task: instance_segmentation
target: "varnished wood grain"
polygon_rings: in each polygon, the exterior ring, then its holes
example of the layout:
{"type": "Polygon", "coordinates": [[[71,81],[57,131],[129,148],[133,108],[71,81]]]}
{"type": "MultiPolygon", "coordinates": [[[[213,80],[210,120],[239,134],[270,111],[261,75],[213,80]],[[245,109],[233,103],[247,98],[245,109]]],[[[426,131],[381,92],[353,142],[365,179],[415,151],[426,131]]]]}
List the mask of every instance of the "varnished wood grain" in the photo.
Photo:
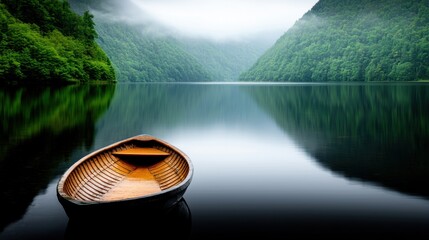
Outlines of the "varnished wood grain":
{"type": "Polygon", "coordinates": [[[122,200],[142,197],[159,193],[180,184],[190,174],[190,162],[182,155],[167,145],[163,144],[158,144],[154,141],[124,141],[123,143],[110,148],[106,148],[86,158],[84,158],[66,174],[66,178],[59,182],[59,194],[66,195],[79,201],[88,202],[118,201],[122,200]],[[148,165],[136,165],[135,162],[144,161],[147,157],[152,157],[151,161],[148,161],[148,165]],[[127,161],[131,157],[139,161],[127,161]]]}

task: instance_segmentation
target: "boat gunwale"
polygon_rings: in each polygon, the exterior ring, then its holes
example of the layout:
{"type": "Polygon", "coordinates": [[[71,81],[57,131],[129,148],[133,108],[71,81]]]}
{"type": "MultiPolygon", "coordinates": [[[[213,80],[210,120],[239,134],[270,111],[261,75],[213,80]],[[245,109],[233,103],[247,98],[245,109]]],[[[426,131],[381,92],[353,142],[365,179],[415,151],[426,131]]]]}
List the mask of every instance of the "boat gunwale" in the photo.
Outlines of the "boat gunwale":
{"type": "Polygon", "coordinates": [[[173,193],[187,188],[193,176],[193,165],[188,155],[183,152],[179,149],[171,144],[161,139],[152,136],[147,134],[142,134],[115,142],[111,144],[94,151],[84,156],[69,167],[63,174],[58,182],[57,187],[57,195],[71,203],[78,205],[93,205],[108,204],[146,199],[149,200],[152,198],[155,200],[169,193],[173,193]],[[117,200],[95,201],[90,201],[80,200],[72,197],[64,191],[64,186],[65,182],[73,171],[80,165],[84,162],[93,157],[109,150],[113,148],[135,140],[144,142],[153,141],[157,142],[172,150],[182,157],[186,162],[188,166],[188,172],[186,177],[176,185],[173,186],[155,193],[148,194],[135,197],[126,198],[117,200]]]}

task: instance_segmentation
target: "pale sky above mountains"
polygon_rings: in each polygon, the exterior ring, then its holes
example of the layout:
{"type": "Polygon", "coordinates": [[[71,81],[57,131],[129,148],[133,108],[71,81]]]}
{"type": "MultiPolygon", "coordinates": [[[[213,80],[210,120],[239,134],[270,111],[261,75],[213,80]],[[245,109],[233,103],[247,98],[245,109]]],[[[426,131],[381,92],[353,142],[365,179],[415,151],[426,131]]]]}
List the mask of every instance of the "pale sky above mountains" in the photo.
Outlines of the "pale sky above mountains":
{"type": "MultiPolygon", "coordinates": [[[[145,16],[149,16],[153,20],[186,36],[207,38],[217,40],[238,40],[257,36],[261,34],[267,34],[280,36],[316,4],[317,0],[130,0],[145,16]]],[[[134,14],[138,9],[133,9],[134,14]]]]}

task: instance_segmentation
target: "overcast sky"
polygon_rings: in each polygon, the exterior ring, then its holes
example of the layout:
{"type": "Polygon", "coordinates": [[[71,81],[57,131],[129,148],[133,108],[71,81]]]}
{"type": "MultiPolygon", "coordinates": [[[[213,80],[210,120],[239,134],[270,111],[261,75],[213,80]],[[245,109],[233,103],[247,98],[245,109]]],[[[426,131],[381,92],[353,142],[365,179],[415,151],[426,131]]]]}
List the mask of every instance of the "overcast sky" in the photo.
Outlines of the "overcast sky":
{"type": "Polygon", "coordinates": [[[209,38],[219,40],[241,39],[254,36],[258,34],[276,34],[280,36],[300,18],[316,4],[317,0],[130,0],[147,15],[156,21],[181,33],[189,36],[209,38]]]}

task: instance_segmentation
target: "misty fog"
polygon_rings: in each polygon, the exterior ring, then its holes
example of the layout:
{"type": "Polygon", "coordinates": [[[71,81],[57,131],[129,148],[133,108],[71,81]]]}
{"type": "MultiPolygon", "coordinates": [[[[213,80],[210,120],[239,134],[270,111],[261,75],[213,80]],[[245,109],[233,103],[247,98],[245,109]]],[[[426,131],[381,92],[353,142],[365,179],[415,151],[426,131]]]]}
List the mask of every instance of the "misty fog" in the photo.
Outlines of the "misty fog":
{"type": "Polygon", "coordinates": [[[182,36],[196,38],[202,38],[219,41],[242,40],[250,39],[263,36],[267,38],[275,39],[279,37],[309,10],[313,7],[317,0],[201,0],[127,0],[119,1],[109,0],[98,6],[94,6],[92,10],[98,17],[102,16],[112,21],[125,21],[129,23],[144,25],[153,29],[154,25],[158,31],[172,33],[177,37],[182,36]]]}

